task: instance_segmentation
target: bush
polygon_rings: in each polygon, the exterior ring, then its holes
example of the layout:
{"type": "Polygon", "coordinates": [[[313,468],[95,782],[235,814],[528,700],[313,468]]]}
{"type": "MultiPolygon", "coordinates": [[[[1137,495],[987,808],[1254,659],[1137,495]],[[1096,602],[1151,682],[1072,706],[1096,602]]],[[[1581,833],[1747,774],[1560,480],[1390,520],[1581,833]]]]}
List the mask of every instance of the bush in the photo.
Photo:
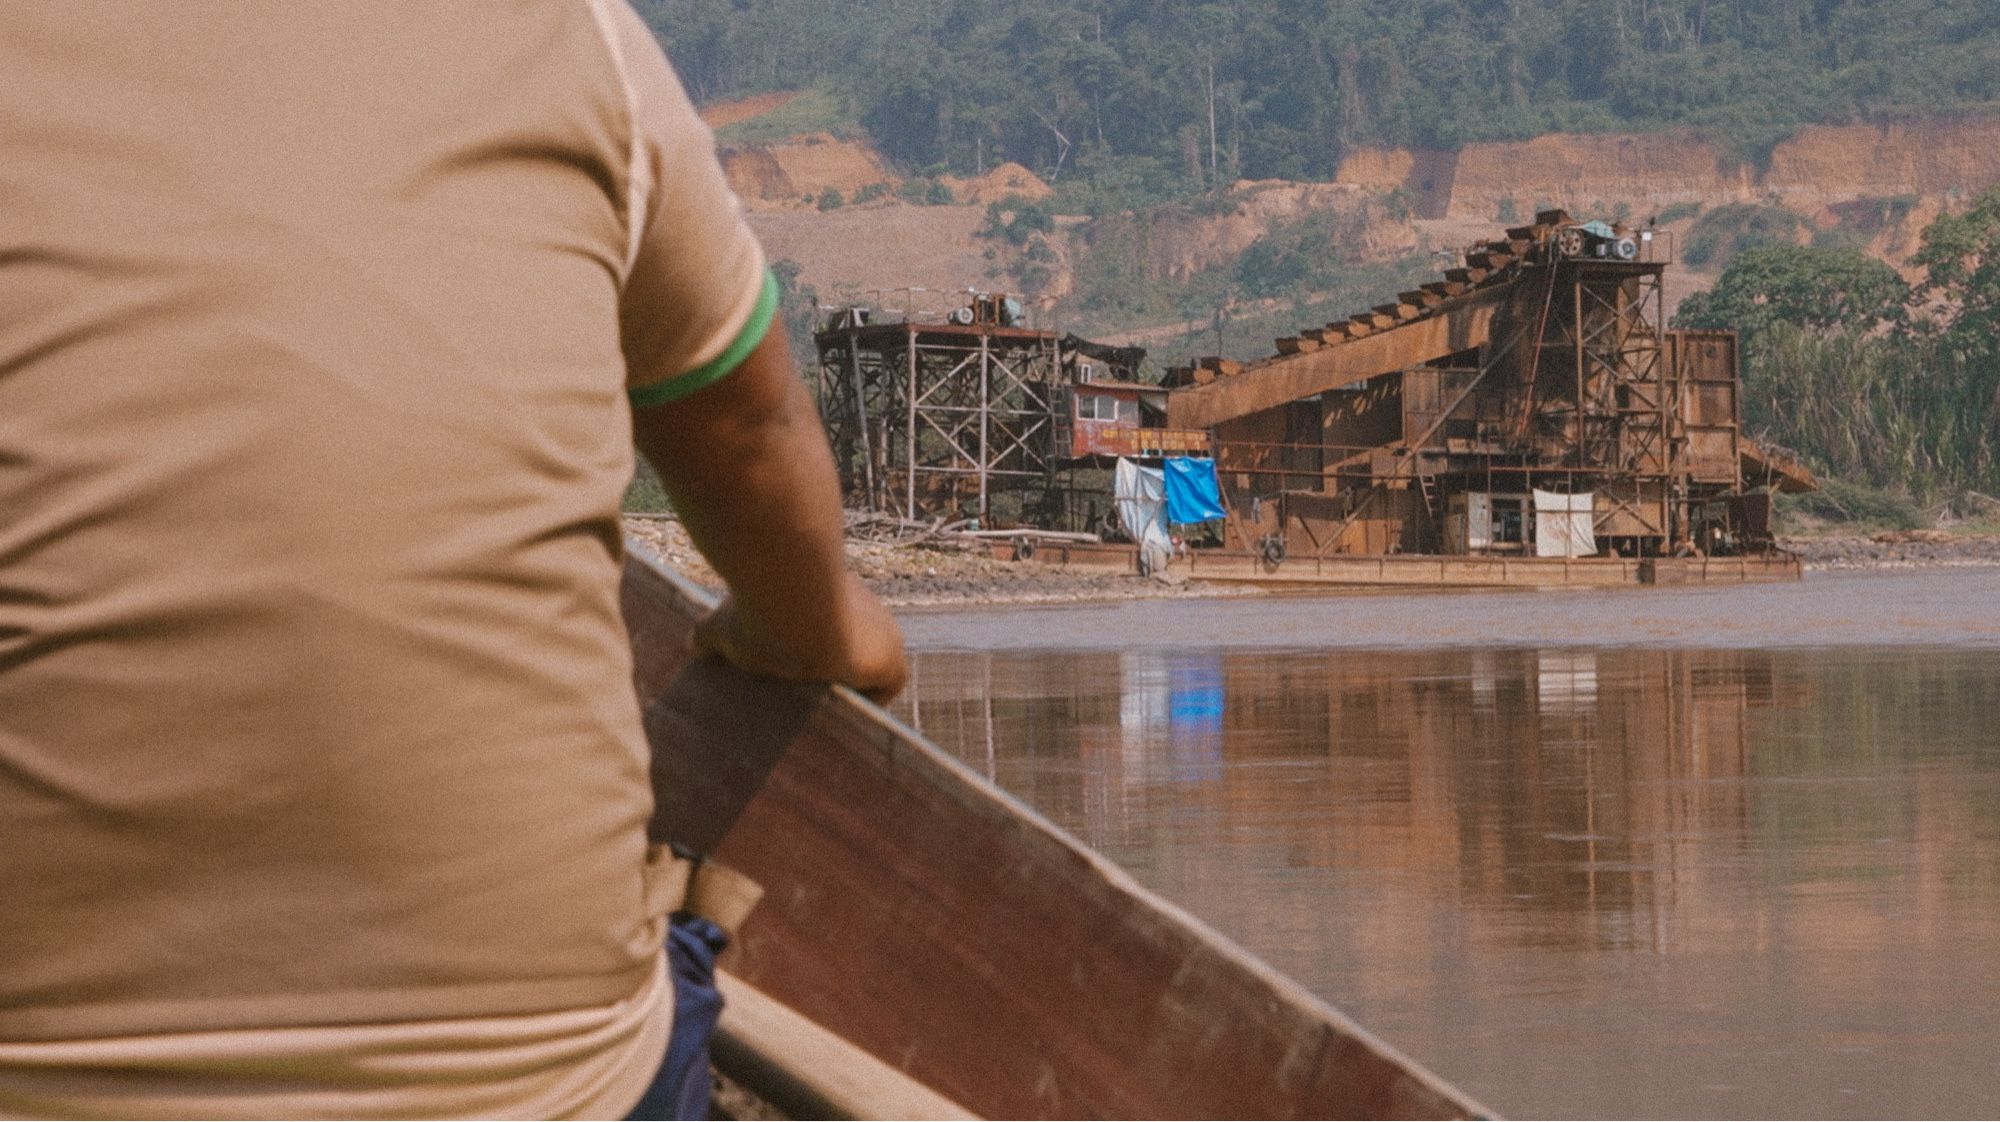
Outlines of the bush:
{"type": "Polygon", "coordinates": [[[1909,495],[1926,504],[1966,488],[1990,491],[2000,472],[1994,452],[2000,448],[2000,414],[1994,410],[1995,382],[1980,363],[1941,345],[1936,336],[1897,332],[1878,337],[1778,323],[1764,330],[1746,347],[1743,372],[1744,420],[1751,432],[1767,432],[1779,444],[1796,449],[1816,472],[1909,495]]]}
{"type": "Polygon", "coordinates": [[[1802,222],[1798,216],[1779,207],[1745,203],[1721,206],[1703,215],[1690,232],[1682,253],[1685,262],[1696,266],[1711,265],[1725,267],[1737,253],[1760,246],[1793,243],[1802,222]]]}
{"type": "Polygon", "coordinates": [[[1058,183],[1056,199],[1060,213],[1086,215],[1096,218],[1127,211],[1139,211],[1171,201],[1190,201],[1201,193],[1198,186],[1163,160],[1142,156],[1120,156],[1094,145],[1085,145],[1073,163],[1075,174],[1058,183]]]}
{"type": "Polygon", "coordinates": [[[1238,212],[1241,207],[1240,199],[1229,188],[1225,187],[1211,190],[1187,200],[1185,204],[1188,212],[1198,217],[1224,217],[1238,212]]]}
{"type": "Polygon", "coordinates": [[[1820,491],[1796,496],[1780,496],[1779,507],[1781,515],[1801,514],[1814,518],[1864,529],[1912,530],[1926,527],[1930,522],[1912,498],[1900,493],[1836,479],[1822,479],[1820,491]]]}
{"type": "Polygon", "coordinates": [[[998,237],[1016,248],[1026,246],[1036,234],[1048,234],[1054,231],[1054,215],[1052,207],[1046,202],[1031,201],[1017,196],[1012,196],[1002,201],[989,204],[984,225],[978,232],[981,236],[998,237]]]}
{"type": "Polygon", "coordinates": [[[1015,273],[1015,278],[1023,292],[1031,295],[1041,292],[1049,283],[1053,275],[1052,269],[1042,264],[1028,263],[1020,266],[1015,273]]]}
{"type": "Polygon", "coordinates": [[[1234,263],[1235,285],[1246,296],[1259,298],[1295,295],[1332,288],[1349,272],[1349,264],[1341,260],[1341,248],[1356,244],[1364,235],[1369,216],[1366,210],[1349,211],[1319,210],[1292,218],[1271,220],[1264,236],[1249,246],[1234,263]]]}
{"type": "Polygon", "coordinates": [[[622,509],[627,512],[644,513],[670,512],[671,508],[659,479],[650,466],[641,458],[637,464],[634,476],[628,487],[622,503],[622,509]]]}
{"type": "Polygon", "coordinates": [[[949,186],[940,180],[927,175],[918,175],[904,181],[896,193],[903,201],[916,205],[950,205],[955,202],[955,197],[949,186]]]}
{"type": "Polygon", "coordinates": [[[837,188],[829,186],[823,190],[816,200],[817,208],[822,211],[829,211],[843,206],[845,202],[843,195],[837,188]]]}

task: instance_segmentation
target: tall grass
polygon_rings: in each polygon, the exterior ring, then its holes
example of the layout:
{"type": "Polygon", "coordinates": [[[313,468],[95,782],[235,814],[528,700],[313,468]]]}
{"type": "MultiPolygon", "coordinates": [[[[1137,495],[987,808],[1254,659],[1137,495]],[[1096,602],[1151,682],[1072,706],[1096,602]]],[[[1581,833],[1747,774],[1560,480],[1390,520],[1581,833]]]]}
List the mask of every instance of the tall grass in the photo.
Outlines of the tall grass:
{"type": "Polygon", "coordinates": [[[1840,478],[1907,493],[1926,504],[1967,490],[2000,491],[2000,361],[1953,347],[1938,333],[1911,332],[1881,335],[1815,330],[1781,322],[1758,334],[1749,344],[1745,367],[1745,417],[1751,429],[1801,453],[1824,472],[1840,478]]]}

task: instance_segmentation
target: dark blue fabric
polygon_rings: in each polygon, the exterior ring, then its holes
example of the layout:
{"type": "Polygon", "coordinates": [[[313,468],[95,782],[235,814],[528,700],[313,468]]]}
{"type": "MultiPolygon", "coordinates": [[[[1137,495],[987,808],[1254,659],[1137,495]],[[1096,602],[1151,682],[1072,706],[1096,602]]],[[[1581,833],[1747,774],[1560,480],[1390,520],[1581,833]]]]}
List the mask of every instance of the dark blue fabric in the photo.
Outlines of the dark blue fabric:
{"type": "Polygon", "coordinates": [[[699,916],[679,915],[672,920],[666,945],[674,992],[675,1016],[666,1054],[656,1078],[627,1118],[635,1120],[705,1120],[709,1113],[710,1077],[709,1042],[724,1003],[715,983],[715,959],[728,944],[727,934],[713,922],[699,916]]]}
{"type": "Polygon", "coordinates": [[[1169,457],[1164,462],[1165,493],[1168,521],[1175,524],[1199,523],[1227,517],[1222,507],[1214,459],[1181,457],[1169,457]]]}

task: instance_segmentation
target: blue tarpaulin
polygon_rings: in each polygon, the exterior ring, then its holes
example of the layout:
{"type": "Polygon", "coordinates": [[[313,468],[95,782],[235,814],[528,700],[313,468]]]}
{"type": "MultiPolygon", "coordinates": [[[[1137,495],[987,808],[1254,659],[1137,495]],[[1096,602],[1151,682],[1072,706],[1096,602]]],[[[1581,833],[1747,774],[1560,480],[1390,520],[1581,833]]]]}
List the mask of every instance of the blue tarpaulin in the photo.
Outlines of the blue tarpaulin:
{"type": "Polygon", "coordinates": [[[1226,512],[1222,509],[1214,460],[1183,457],[1171,457],[1164,460],[1165,494],[1168,521],[1175,524],[1199,523],[1226,517],[1226,512]]]}

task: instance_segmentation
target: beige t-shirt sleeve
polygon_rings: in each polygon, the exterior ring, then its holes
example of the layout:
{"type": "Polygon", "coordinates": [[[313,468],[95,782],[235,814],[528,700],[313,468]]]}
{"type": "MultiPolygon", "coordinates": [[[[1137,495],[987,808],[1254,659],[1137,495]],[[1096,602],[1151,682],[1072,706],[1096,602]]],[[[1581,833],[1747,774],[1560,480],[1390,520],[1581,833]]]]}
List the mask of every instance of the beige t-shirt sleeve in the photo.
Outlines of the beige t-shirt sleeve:
{"type": "Polygon", "coordinates": [[[690,394],[733,371],[766,334],[777,309],[776,285],[717,159],[712,133],[701,120],[650,32],[626,2],[607,2],[614,39],[633,110],[634,141],[631,165],[631,244],[620,313],[629,389],[635,405],[654,405],[690,394]]]}

